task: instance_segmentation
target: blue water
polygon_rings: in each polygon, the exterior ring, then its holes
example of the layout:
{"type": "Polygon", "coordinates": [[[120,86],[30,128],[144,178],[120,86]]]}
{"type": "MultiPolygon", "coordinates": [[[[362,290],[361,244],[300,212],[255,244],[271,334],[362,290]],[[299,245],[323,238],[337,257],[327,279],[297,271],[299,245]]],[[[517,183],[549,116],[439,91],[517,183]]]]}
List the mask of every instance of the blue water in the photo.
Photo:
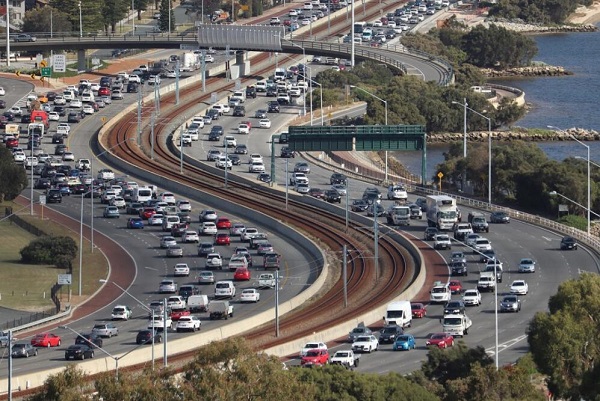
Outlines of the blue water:
{"type": "MultiPolygon", "coordinates": [[[[535,59],[550,65],[560,65],[575,74],[571,76],[539,78],[525,78],[496,80],[492,82],[517,87],[525,91],[525,98],[531,109],[524,118],[513,125],[530,128],[545,128],[549,125],[565,129],[575,127],[600,131],[600,114],[598,110],[600,102],[600,42],[600,31],[591,33],[548,34],[533,36],[537,44],[539,51],[535,59]]],[[[570,156],[587,157],[587,149],[576,142],[542,142],[536,144],[552,159],[560,161],[570,156]]],[[[391,156],[396,158],[415,174],[421,175],[421,160],[419,152],[393,152],[391,156]]],[[[435,172],[435,166],[444,160],[443,153],[448,150],[448,145],[428,145],[427,176],[431,177],[435,172]]],[[[591,159],[600,164],[600,142],[589,142],[591,159]]]]}

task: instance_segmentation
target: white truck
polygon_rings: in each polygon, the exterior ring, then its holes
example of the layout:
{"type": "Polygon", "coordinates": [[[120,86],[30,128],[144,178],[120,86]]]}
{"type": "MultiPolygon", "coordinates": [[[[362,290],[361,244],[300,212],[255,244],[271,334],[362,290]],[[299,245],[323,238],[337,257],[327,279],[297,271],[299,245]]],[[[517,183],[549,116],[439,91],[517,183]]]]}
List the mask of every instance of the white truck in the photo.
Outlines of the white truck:
{"type": "Polygon", "coordinates": [[[404,186],[400,185],[390,185],[388,188],[387,195],[387,199],[390,200],[395,200],[404,203],[406,203],[408,198],[407,192],[404,186]]]}
{"type": "Polygon", "coordinates": [[[265,273],[267,274],[261,274],[259,275],[258,284],[258,288],[261,289],[268,288],[270,289],[275,288],[276,282],[275,278],[273,274],[265,273]]]}
{"type": "Polygon", "coordinates": [[[287,73],[285,68],[282,68],[280,67],[275,69],[274,80],[276,82],[283,80],[283,82],[286,78],[287,73]]]}
{"type": "Polygon", "coordinates": [[[461,337],[468,334],[468,329],[472,326],[472,322],[470,318],[466,315],[460,314],[453,314],[449,315],[444,315],[441,321],[444,332],[448,333],[454,336],[454,337],[459,336],[461,337]]]}
{"type": "Polygon", "coordinates": [[[462,223],[457,223],[454,228],[454,238],[461,241],[464,241],[468,235],[473,233],[473,229],[470,223],[464,223],[460,222],[462,223]]]}
{"type": "Polygon", "coordinates": [[[197,70],[199,68],[200,64],[198,55],[192,52],[185,52],[182,58],[182,62],[180,67],[180,71],[185,72],[189,72],[197,70]]]}
{"type": "Polygon", "coordinates": [[[386,214],[387,225],[410,225],[410,208],[407,206],[402,206],[395,204],[391,205],[386,214]]]}
{"type": "Polygon", "coordinates": [[[330,360],[330,364],[336,364],[344,366],[347,368],[351,368],[358,367],[360,360],[360,355],[356,354],[351,350],[341,350],[336,352],[330,360]]]}
{"type": "Polygon", "coordinates": [[[211,301],[208,305],[209,316],[211,320],[218,319],[223,319],[227,320],[229,317],[233,317],[234,313],[234,307],[227,301],[211,301]]]}
{"type": "Polygon", "coordinates": [[[240,103],[244,103],[246,100],[246,92],[242,90],[238,90],[240,91],[234,91],[230,98],[230,100],[234,100],[235,99],[239,100],[240,103]]]}
{"type": "Polygon", "coordinates": [[[439,230],[451,230],[458,221],[458,209],[456,205],[456,199],[445,195],[430,195],[426,197],[428,226],[431,227],[435,227],[439,230]]]}
{"type": "Polygon", "coordinates": [[[401,327],[410,327],[412,320],[412,310],[411,306],[410,301],[403,300],[405,301],[396,301],[389,304],[386,311],[386,314],[383,318],[385,325],[397,325],[401,327]]]}
{"type": "Polygon", "coordinates": [[[164,319],[162,313],[158,315],[150,316],[149,322],[147,328],[149,329],[153,329],[161,331],[161,330],[165,330],[165,328],[172,328],[172,319],[171,319],[168,314],[166,320],[164,319]]]}
{"type": "Polygon", "coordinates": [[[477,283],[477,288],[480,292],[487,291],[494,291],[496,286],[496,279],[495,275],[493,271],[489,272],[485,271],[480,273],[479,279],[477,283]]]}

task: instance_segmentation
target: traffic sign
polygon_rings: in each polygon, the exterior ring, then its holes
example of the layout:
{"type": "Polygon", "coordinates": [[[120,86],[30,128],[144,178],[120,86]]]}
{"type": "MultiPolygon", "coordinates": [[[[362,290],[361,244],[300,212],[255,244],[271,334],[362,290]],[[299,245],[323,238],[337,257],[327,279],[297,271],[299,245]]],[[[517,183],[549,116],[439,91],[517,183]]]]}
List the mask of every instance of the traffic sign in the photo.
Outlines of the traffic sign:
{"type": "Polygon", "coordinates": [[[41,82],[44,82],[45,80],[44,76],[41,76],[40,79],[41,82]]]}
{"type": "Polygon", "coordinates": [[[60,285],[71,285],[72,283],[72,275],[70,274],[58,274],[58,278],[57,283],[60,285]]]}
{"type": "Polygon", "coordinates": [[[36,78],[36,77],[35,73],[33,73],[30,75],[31,79],[35,80],[36,78]]]}
{"type": "Polygon", "coordinates": [[[52,69],[51,67],[44,67],[42,68],[41,69],[41,76],[44,77],[51,77],[52,69]]]}
{"type": "Polygon", "coordinates": [[[66,55],[63,54],[53,55],[53,66],[54,72],[66,72],[66,55]]]}
{"type": "Polygon", "coordinates": [[[17,70],[15,73],[17,77],[20,77],[20,71],[17,70]]]}
{"type": "Polygon", "coordinates": [[[101,120],[104,125],[107,121],[107,118],[108,117],[105,116],[101,117],[101,120]]]}
{"type": "Polygon", "coordinates": [[[47,67],[48,64],[46,60],[41,60],[39,64],[40,67],[43,68],[47,67]]]}
{"type": "Polygon", "coordinates": [[[441,179],[442,177],[443,179],[444,174],[442,172],[438,172],[437,177],[441,179]]]}
{"type": "Polygon", "coordinates": [[[92,58],[92,65],[96,65],[94,66],[100,65],[100,59],[96,57],[94,58],[92,58]]]}
{"type": "Polygon", "coordinates": [[[39,198],[39,202],[41,205],[45,205],[46,203],[46,195],[40,195],[39,198]]]}
{"type": "Polygon", "coordinates": [[[39,54],[36,54],[36,63],[39,65],[43,60],[43,55],[41,53],[37,53],[39,54]]]}

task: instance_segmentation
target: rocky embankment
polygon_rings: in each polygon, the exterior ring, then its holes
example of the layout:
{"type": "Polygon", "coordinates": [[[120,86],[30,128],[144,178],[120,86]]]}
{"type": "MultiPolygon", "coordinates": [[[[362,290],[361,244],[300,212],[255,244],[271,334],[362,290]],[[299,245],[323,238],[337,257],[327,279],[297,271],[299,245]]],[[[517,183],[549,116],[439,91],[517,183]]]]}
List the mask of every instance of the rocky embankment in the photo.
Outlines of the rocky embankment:
{"type": "Polygon", "coordinates": [[[511,21],[489,18],[484,21],[488,24],[494,24],[509,30],[524,33],[538,34],[549,33],[589,32],[594,32],[599,29],[594,25],[590,24],[576,25],[578,24],[570,25],[562,25],[550,26],[533,24],[529,24],[519,20],[511,21]]]}
{"type": "Polygon", "coordinates": [[[561,66],[554,66],[544,65],[542,66],[538,66],[518,67],[501,70],[486,68],[479,70],[488,78],[511,77],[528,77],[549,76],[553,76],[574,75],[571,71],[566,70],[561,66]]]}
{"type": "MultiPolygon", "coordinates": [[[[492,139],[497,142],[508,142],[517,140],[528,141],[569,141],[573,140],[571,135],[581,141],[600,141],[600,133],[594,130],[587,130],[576,128],[572,128],[563,132],[553,131],[540,132],[536,131],[529,132],[527,131],[512,131],[492,132],[492,139]]],[[[428,143],[449,143],[463,140],[463,133],[445,133],[443,134],[429,134],[427,139],[428,143]]],[[[487,142],[488,138],[488,131],[474,132],[467,133],[467,137],[470,142],[487,142]]]]}

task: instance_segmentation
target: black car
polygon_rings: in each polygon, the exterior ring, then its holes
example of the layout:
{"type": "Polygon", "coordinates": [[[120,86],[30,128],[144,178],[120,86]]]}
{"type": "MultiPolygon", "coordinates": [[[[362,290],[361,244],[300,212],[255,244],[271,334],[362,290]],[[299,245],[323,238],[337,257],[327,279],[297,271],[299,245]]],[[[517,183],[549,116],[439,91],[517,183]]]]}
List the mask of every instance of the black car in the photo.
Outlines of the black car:
{"type": "Polygon", "coordinates": [[[509,223],[510,221],[510,216],[505,212],[499,211],[495,211],[497,212],[492,212],[490,216],[490,221],[493,223],[509,223]]]}
{"type": "Polygon", "coordinates": [[[215,252],[215,248],[213,243],[211,242],[203,242],[198,245],[198,256],[205,256],[209,254],[209,253],[213,253],[215,252]]]}
{"type": "Polygon", "coordinates": [[[68,347],[65,351],[65,360],[76,359],[83,360],[87,358],[94,358],[94,350],[87,345],[83,344],[76,344],[68,347]]]}
{"type": "Polygon", "coordinates": [[[138,84],[134,82],[129,82],[127,86],[127,93],[137,93],[138,91],[138,84]]]}
{"type": "Polygon", "coordinates": [[[51,187],[51,183],[50,179],[46,178],[37,178],[34,185],[34,189],[47,189],[51,187]]]}
{"type": "Polygon", "coordinates": [[[62,156],[67,150],[68,152],[68,147],[64,144],[57,144],[55,148],[54,154],[58,156],[62,156]]]}
{"type": "Polygon", "coordinates": [[[292,150],[288,147],[282,147],[280,153],[280,157],[285,158],[295,158],[295,151],[292,150]]]}
{"type": "Polygon", "coordinates": [[[28,113],[23,113],[20,118],[20,122],[23,123],[31,123],[31,115],[28,113]]]}
{"type": "Polygon", "coordinates": [[[53,111],[57,113],[61,117],[66,115],[66,111],[65,107],[61,106],[54,106],[53,109],[53,111]]]}
{"type": "Polygon", "coordinates": [[[6,107],[6,102],[4,100],[0,100],[0,109],[5,109],[6,107]]]}
{"type": "Polygon", "coordinates": [[[243,117],[246,115],[246,111],[244,106],[235,106],[233,112],[233,116],[242,117],[243,117]]]}
{"type": "Polygon", "coordinates": [[[366,211],[369,205],[365,200],[362,199],[353,200],[353,201],[351,205],[351,210],[354,212],[362,212],[366,211]]]}
{"type": "Polygon", "coordinates": [[[213,133],[213,132],[218,134],[219,135],[223,135],[224,133],[224,129],[223,127],[219,125],[216,125],[212,127],[210,132],[213,133]]]}
{"type": "Polygon", "coordinates": [[[379,343],[392,343],[396,340],[397,336],[401,335],[403,334],[403,330],[400,326],[396,325],[386,325],[381,329],[379,339],[379,343]]]}
{"type": "Polygon", "coordinates": [[[62,203],[62,195],[59,189],[50,189],[47,194],[46,197],[46,202],[49,203],[62,203]]]}
{"type": "Polygon", "coordinates": [[[260,173],[257,178],[258,180],[266,183],[270,183],[271,182],[271,178],[270,174],[263,172],[264,173],[260,173]]]}
{"type": "Polygon", "coordinates": [[[11,111],[7,111],[3,113],[3,116],[6,117],[7,121],[13,121],[15,120],[15,116],[14,113],[10,112],[11,111]]]}
{"type": "Polygon", "coordinates": [[[55,92],[49,91],[51,92],[47,92],[46,97],[47,98],[49,102],[53,102],[56,98],[57,94],[55,92]]]}
{"type": "Polygon", "coordinates": [[[260,109],[255,112],[255,118],[260,119],[267,118],[267,111],[263,109],[260,109]]]}
{"type": "Polygon", "coordinates": [[[256,98],[257,94],[256,89],[254,86],[248,86],[246,89],[246,97],[249,98],[256,98]]]}
{"type": "Polygon", "coordinates": [[[206,114],[206,115],[211,117],[212,120],[218,120],[220,115],[219,116],[219,111],[215,109],[210,109],[206,114]]]}
{"type": "Polygon", "coordinates": [[[27,343],[17,343],[12,346],[12,351],[11,353],[13,358],[16,357],[23,357],[27,358],[30,356],[37,356],[38,352],[37,348],[27,343]]]}
{"type": "Polygon", "coordinates": [[[72,112],[68,114],[67,121],[69,123],[79,123],[81,119],[81,118],[79,113],[72,112]]]}
{"type": "Polygon", "coordinates": [[[196,286],[192,285],[183,285],[179,287],[178,295],[181,296],[186,299],[193,295],[198,295],[200,294],[200,290],[196,286]]]}
{"type": "Polygon", "coordinates": [[[447,303],[444,308],[444,315],[451,314],[465,314],[465,306],[463,301],[461,300],[452,300],[447,303]]]}
{"type": "Polygon", "coordinates": [[[276,88],[268,88],[266,91],[266,96],[269,97],[275,97],[277,96],[277,92],[276,88]]]}
{"type": "Polygon", "coordinates": [[[330,183],[331,185],[338,184],[342,184],[346,185],[347,181],[347,177],[344,174],[340,173],[333,173],[330,178],[330,183]]]}
{"type": "Polygon", "coordinates": [[[422,212],[426,212],[427,210],[427,202],[425,198],[417,198],[415,202],[419,207],[421,207],[422,212]]]}
{"type": "Polygon", "coordinates": [[[563,250],[577,250],[578,246],[577,240],[575,238],[568,236],[566,236],[561,239],[560,249],[563,250]]]}
{"type": "Polygon", "coordinates": [[[64,138],[62,134],[59,134],[57,133],[52,136],[52,144],[64,144],[64,138]]]}
{"type": "Polygon", "coordinates": [[[274,102],[269,102],[268,107],[268,113],[279,113],[280,111],[280,107],[278,102],[276,101],[274,102]]]}
{"type": "Polygon", "coordinates": [[[341,203],[341,196],[338,191],[335,190],[335,189],[325,190],[323,199],[330,203],[341,203]]]}
{"type": "Polygon", "coordinates": [[[212,132],[212,130],[209,134],[208,140],[211,141],[219,141],[221,136],[216,132],[212,132]]]}
{"type": "MultiPolygon", "coordinates": [[[[140,345],[141,344],[152,344],[153,332],[152,330],[140,330],[137,335],[136,338],[136,344],[140,345]]],[[[162,334],[156,330],[154,330],[154,342],[157,343],[161,343],[162,341],[162,334]]]]}
{"type": "Polygon", "coordinates": [[[467,264],[461,261],[451,261],[449,265],[451,272],[452,275],[459,275],[466,276],[468,275],[467,264]]]}
{"type": "Polygon", "coordinates": [[[241,165],[242,161],[238,154],[229,154],[228,157],[231,161],[233,166],[234,165],[241,165]]]}
{"type": "Polygon", "coordinates": [[[436,227],[427,227],[424,233],[424,240],[434,240],[435,236],[440,233],[436,227]]]}

